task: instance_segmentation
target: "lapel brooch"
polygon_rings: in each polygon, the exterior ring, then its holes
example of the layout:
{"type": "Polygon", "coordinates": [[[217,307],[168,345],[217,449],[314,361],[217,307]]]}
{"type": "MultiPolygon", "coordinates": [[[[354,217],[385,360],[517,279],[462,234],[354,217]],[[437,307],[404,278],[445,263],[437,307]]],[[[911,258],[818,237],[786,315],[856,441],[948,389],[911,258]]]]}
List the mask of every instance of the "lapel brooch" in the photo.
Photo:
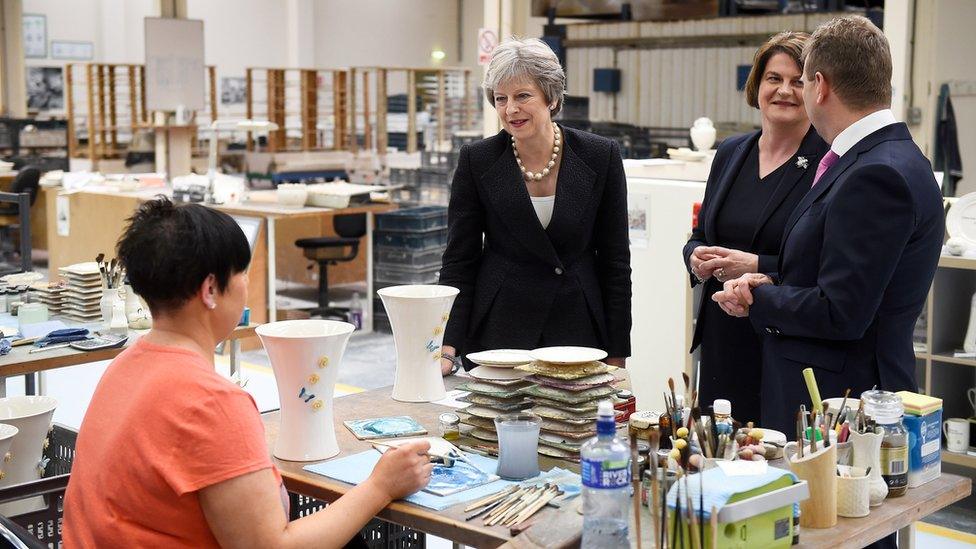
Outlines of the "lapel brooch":
{"type": "Polygon", "coordinates": [[[796,166],[801,169],[807,169],[809,164],[807,157],[803,156],[799,156],[798,158],[797,156],[796,166]]]}

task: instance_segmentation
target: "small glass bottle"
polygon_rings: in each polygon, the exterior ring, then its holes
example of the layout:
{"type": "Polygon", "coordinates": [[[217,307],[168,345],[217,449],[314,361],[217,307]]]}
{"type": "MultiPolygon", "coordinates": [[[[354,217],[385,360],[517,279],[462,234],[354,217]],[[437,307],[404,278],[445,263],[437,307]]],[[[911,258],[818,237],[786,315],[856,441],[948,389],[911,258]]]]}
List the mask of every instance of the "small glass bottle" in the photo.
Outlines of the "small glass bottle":
{"type": "Polygon", "coordinates": [[[861,398],[864,403],[864,412],[873,419],[884,433],[880,451],[881,473],[883,478],[888,486],[888,497],[898,497],[904,495],[908,486],[908,432],[902,422],[904,407],[901,399],[896,393],[880,390],[873,390],[862,393],[861,398]]]}
{"type": "Polygon", "coordinates": [[[439,420],[440,433],[443,439],[450,441],[457,440],[460,436],[460,418],[457,414],[450,412],[440,413],[439,420]]]}

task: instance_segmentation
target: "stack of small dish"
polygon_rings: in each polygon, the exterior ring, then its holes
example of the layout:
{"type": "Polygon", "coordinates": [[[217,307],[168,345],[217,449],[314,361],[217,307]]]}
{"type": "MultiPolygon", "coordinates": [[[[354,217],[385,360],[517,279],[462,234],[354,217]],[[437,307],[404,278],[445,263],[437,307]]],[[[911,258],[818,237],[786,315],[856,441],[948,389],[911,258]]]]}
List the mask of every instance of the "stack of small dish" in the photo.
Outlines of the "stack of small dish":
{"type": "Polygon", "coordinates": [[[62,280],[48,282],[39,282],[33,283],[30,287],[34,294],[36,300],[46,305],[50,314],[57,314],[61,313],[64,306],[64,293],[67,288],[66,282],[62,280]]]}
{"type": "Polygon", "coordinates": [[[580,447],[587,439],[596,435],[596,422],[598,402],[611,398],[618,390],[612,385],[616,378],[611,372],[611,367],[600,361],[608,355],[603,350],[581,347],[549,347],[532,351],[533,363],[517,368],[533,375],[525,379],[535,384],[523,390],[534,402],[533,413],[541,417],[539,454],[578,461],[580,447]]]}
{"type": "Polygon", "coordinates": [[[471,427],[465,434],[479,440],[481,448],[491,451],[497,451],[497,436],[494,419],[500,415],[520,411],[530,407],[534,404],[523,395],[523,391],[532,385],[525,380],[530,374],[515,368],[533,362],[528,350],[501,349],[469,354],[467,358],[479,366],[467,372],[473,379],[456,388],[471,393],[458,399],[471,405],[460,411],[461,422],[471,427]]]}
{"type": "Polygon", "coordinates": [[[62,293],[62,306],[61,313],[66,317],[83,322],[97,322],[102,320],[102,313],[100,307],[100,301],[103,293],[101,276],[97,263],[93,262],[86,262],[60,268],[59,273],[66,283],[65,289],[62,293]]]}

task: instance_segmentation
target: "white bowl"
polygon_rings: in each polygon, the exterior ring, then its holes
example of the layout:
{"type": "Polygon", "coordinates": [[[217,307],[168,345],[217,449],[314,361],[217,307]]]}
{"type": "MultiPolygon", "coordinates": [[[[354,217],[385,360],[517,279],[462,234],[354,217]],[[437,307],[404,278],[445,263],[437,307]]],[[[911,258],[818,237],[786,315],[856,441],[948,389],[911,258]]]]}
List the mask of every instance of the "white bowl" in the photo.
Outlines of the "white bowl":
{"type": "Polygon", "coordinates": [[[276,193],[278,203],[283,206],[301,207],[304,206],[308,197],[308,190],[304,184],[280,184],[277,189],[276,193]]]}

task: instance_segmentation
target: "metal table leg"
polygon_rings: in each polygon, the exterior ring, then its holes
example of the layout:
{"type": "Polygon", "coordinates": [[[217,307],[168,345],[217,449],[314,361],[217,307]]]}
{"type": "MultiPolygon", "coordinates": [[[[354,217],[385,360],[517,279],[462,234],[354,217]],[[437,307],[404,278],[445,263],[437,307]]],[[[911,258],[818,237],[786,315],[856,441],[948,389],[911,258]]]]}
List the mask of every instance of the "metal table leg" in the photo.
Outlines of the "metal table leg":
{"type": "Polygon", "coordinates": [[[230,374],[232,377],[236,375],[240,372],[240,340],[234,339],[229,341],[229,354],[230,374]]]}
{"type": "Polygon", "coordinates": [[[897,531],[897,541],[899,549],[915,549],[916,545],[915,540],[915,523],[913,523],[897,531]]]}
{"type": "Polygon", "coordinates": [[[268,217],[266,226],[267,252],[268,256],[267,263],[267,275],[268,317],[268,322],[272,322],[276,321],[276,260],[275,233],[275,219],[272,217],[268,217]]]}
{"type": "Polygon", "coordinates": [[[374,215],[372,211],[366,211],[366,244],[365,248],[366,254],[366,279],[367,287],[365,311],[366,309],[366,318],[362,330],[365,334],[373,331],[374,323],[374,304],[373,300],[374,294],[373,261],[373,233],[374,215]]]}

